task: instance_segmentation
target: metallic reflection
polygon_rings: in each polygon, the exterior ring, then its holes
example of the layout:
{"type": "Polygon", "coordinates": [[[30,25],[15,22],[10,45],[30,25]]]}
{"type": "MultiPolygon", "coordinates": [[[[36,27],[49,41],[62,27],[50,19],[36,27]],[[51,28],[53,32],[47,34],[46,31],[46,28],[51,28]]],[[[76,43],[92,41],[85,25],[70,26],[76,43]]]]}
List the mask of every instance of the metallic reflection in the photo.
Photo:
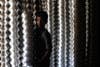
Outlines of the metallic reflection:
{"type": "MultiPolygon", "coordinates": [[[[0,47],[1,47],[5,48],[3,49],[0,48],[0,58],[4,58],[0,60],[1,67],[20,67],[29,66],[28,61],[28,54],[30,53],[29,48],[32,47],[27,45],[31,45],[32,39],[31,41],[33,27],[35,23],[35,13],[42,10],[47,11],[49,17],[48,18],[48,23],[46,27],[51,34],[52,36],[52,51],[50,59],[51,60],[50,65],[50,67],[75,67],[75,33],[76,35],[75,28],[75,21],[77,17],[75,17],[76,15],[76,4],[77,0],[4,0],[0,0],[0,47]],[[4,55],[1,55],[1,53],[4,53],[4,55]]],[[[88,33],[89,11],[89,4],[88,0],[86,0],[85,6],[86,14],[86,50],[86,55],[87,57],[88,43],[88,33]]]]}

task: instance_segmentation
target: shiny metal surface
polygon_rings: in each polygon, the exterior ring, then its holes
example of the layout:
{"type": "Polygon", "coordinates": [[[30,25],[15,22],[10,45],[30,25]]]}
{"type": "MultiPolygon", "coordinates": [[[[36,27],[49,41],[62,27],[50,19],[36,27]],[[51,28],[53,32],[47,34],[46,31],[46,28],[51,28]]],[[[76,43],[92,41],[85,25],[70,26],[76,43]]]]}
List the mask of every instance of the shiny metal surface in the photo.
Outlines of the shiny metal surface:
{"type": "MultiPolygon", "coordinates": [[[[32,33],[33,27],[35,24],[35,13],[42,10],[47,11],[48,15],[48,22],[46,26],[47,30],[51,33],[52,37],[52,50],[50,60],[50,67],[75,67],[75,63],[77,62],[76,58],[76,54],[75,52],[77,43],[76,45],[75,41],[76,43],[76,37],[75,35],[77,34],[76,29],[79,29],[74,26],[77,25],[77,17],[78,19],[77,12],[77,4],[76,4],[78,0],[0,0],[0,67],[27,67],[32,65],[29,65],[29,56],[30,52],[29,50],[31,46],[32,42],[32,33]],[[1,54],[4,53],[4,55],[1,54]]],[[[89,55],[88,54],[88,40],[89,34],[88,36],[89,20],[89,1],[87,0],[83,1],[85,2],[85,17],[85,33],[86,37],[85,38],[85,56],[89,55]]]]}

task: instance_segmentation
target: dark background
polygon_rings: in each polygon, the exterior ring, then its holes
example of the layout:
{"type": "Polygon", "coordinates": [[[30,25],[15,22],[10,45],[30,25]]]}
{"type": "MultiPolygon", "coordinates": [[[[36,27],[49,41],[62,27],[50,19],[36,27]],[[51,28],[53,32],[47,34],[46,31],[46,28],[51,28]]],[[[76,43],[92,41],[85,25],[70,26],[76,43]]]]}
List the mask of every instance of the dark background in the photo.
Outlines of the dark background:
{"type": "Polygon", "coordinates": [[[100,36],[99,32],[100,30],[99,26],[100,28],[99,22],[100,24],[100,13],[99,15],[100,11],[99,9],[100,7],[99,3],[100,5],[99,0],[92,0],[92,6],[93,4],[92,8],[93,12],[92,10],[92,17],[89,19],[92,19],[92,23],[90,23],[90,39],[89,46],[90,44],[89,49],[89,54],[88,59],[89,57],[89,67],[97,67],[98,66],[99,67],[100,65],[99,61],[100,61],[99,59],[100,55],[99,57],[100,50],[99,52],[100,46],[99,48],[100,43],[99,34],[100,36]]]}
{"type": "Polygon", "coordinates": [[[100,28],[98,27],[100,27],[99,22],[100,24],[100,17],[99,13],[100,13],[99,7],[100,9],[99,3],[100,5],[99,0],[89,0],[89,40],[87,50],[88,48],[88,53],[87,51],[88,55],[86,57],[85,54],[85,50],[86,48],[84,44],[86,43],[85,40],[86,39],[85,36],[86,38],[85,30],[86,32],[85,19],[86,21],[85,16],[86,16],[85,13],[85,0],[77,0],[76,11],[77,12],[76,15],[77,19],[75,20],[77,20],[76,23],[76,32],[77,34],[75,36],[76,41],[75,46],[76,49],[74,50],[76,50],[75,55],[76,55],[75,59],[76,59],[75,67],[99,67],[100,65],[99,61],[100,62],[99,58],[100,56],[99,57],[100,50],[99,52],[100,46],[99,48],[100,43],[99,32],[100,28]]]}

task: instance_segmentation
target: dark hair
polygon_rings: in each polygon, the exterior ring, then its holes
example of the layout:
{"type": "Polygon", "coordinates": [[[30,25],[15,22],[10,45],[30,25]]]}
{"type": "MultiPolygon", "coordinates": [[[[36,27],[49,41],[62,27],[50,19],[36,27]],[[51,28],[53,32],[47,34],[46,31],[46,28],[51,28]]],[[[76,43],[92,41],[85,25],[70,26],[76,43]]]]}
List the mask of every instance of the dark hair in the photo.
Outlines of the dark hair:
{"type": "Polygon", "coordinates": [[[44,24],[46,24],[48,19],[48,15],[47,12],[43,11],[38,11],[38,13],[37,11],[35,15],[41,17],[42,21],[43,19],[44,24]]]}

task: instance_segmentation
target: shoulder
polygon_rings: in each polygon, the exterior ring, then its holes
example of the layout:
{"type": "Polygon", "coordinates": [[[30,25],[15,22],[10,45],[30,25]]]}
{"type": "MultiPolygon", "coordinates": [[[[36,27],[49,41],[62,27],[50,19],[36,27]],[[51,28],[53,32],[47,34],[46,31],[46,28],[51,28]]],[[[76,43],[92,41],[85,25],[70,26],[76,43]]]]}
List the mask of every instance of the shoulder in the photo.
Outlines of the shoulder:
{"type": "Polygon", "coordinates": [[[51,38],[51,34],[45,29],[42,34],[43,35],[47,37],[51,38]]]}

